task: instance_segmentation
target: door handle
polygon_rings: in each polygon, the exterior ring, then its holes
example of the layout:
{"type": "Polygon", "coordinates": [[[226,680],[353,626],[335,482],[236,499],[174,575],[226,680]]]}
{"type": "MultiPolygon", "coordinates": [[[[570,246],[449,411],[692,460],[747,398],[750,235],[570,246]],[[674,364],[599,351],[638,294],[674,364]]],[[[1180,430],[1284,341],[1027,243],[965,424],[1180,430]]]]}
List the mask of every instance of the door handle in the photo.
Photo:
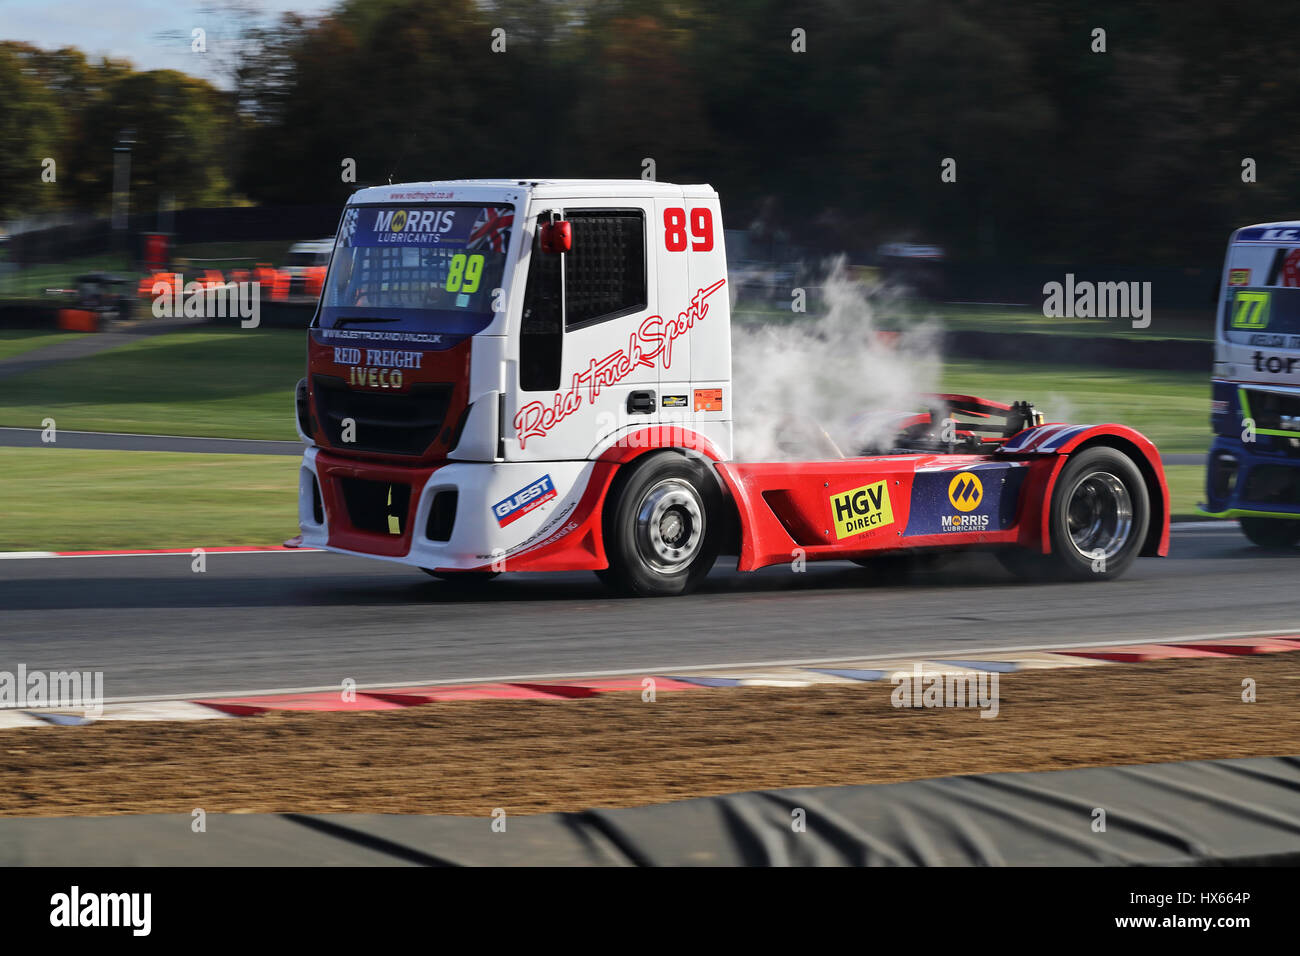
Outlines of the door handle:
{"type": "Polygon", "coordinates": [[[655,410],[655,392],[643,390],[629,393],[626,406],[628,414],[652,414],[655,410]]]}

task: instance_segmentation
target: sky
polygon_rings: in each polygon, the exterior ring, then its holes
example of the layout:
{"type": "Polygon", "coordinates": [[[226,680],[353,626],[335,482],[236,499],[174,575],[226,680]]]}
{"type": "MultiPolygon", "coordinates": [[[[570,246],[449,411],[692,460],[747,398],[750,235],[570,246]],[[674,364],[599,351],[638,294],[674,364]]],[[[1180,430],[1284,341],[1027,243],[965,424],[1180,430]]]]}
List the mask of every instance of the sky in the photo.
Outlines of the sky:
{"type": "MultiPolygon", "coordinates": [[[[205,29],[208,50],[215,54],[223,40],[223,24],[229,23],[208,0],[0,0],[0,39],[26,41],[48,49],[73,45],[93,57],[107,55],[130,60],[137,69],[176,69],[218,82],[217,57],[191,52],[191,32],[196,28],[205,29]]],[[[257,0],[255,6],[269,18],[291,10],[310,17],[335,4],[337,0],[257,0]]]]}

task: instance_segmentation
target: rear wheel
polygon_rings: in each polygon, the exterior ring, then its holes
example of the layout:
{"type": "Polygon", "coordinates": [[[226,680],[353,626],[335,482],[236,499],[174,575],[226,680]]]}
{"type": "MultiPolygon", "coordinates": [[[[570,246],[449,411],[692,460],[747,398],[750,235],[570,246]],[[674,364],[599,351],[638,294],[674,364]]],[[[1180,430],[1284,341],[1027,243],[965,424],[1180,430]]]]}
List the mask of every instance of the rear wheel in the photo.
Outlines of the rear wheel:
{"type": "Polygon", "coordinates": [[[1000,552],[999,558],[1005,567],[1022,577],[1075,580],[1110,579],[1120,576],[1136,558],[1145,540],[1150,519],[1150,502],[1145,482],[1131,458],[1109,447],[1094,447],[1071,457],[1059,475],[1050,502],[1049,524],[1050,554],[1021,551],[1000,552]]]}
{"type": "Polygon", "coordinates": [[[649,455],[633,465],[615,490],[616,496],[606,513],[605,540],[610,567],[598,575],[605,583],[624,593],[643,596],[664,596],[688,593],[707,575],[718,555],[722,497],[716,479],[699,463],[672,452],[649,455]]]}
{"type": "Polygon", "coordinates": [[[1273,550],[1292,549],[1300,540],[1300,521],[1294,520],[1251,517],[1240,517],[1240,524],[1243,532],[1250,541],[1260,547],[1273,550]]]}

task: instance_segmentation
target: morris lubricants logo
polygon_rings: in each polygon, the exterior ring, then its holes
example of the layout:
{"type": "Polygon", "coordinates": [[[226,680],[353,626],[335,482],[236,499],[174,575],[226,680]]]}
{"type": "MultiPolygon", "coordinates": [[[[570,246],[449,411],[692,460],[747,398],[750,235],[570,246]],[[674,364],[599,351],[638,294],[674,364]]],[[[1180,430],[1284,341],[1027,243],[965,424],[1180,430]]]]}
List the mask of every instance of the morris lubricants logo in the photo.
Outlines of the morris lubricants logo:
{"type": "Polygon", "coordinates": [[[374,232],[441,234],[449,232],[454,226],[455,210],[417,209],[413,210],[399,209],[382,209],[377,211],[374,232]]]}
{"type": "Polygon", "coordinates": [[[983,499],[983,490],[981,481],[977,475],[967,472],[959,472],[951,481],[948,488],[948,498],[953,507],[959,511],[965,513],[972,511],[979,506],[983,499]]]}
{"type": "Polygon", "coordinates": [[[983,531],[988,529],[990,522],[990,515],[979,515],[965,514],[963,515],[941,515],[940,520],[940,527],[943,532],[960,532],[983,531]]]}
{"type": "Polygon", "coordinates": [[[887,482],[883,480],[830,497],[837,539],[854,536],[892,524],[894,520],[891,501],[887,489],[887,482]]]}

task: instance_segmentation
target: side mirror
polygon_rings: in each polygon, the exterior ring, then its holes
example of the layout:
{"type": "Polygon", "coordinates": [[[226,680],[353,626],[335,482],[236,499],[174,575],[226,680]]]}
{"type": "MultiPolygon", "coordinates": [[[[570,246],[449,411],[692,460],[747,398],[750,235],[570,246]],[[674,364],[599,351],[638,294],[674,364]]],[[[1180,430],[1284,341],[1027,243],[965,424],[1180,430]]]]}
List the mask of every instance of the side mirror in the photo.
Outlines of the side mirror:
{"type": "Polygon", "coordinates": [[[541,224],[540,229],[540,247],[543,252],[549,254],[568,253],[572,247],[572,237],[571,222],[560,220],[541,224]]]}

